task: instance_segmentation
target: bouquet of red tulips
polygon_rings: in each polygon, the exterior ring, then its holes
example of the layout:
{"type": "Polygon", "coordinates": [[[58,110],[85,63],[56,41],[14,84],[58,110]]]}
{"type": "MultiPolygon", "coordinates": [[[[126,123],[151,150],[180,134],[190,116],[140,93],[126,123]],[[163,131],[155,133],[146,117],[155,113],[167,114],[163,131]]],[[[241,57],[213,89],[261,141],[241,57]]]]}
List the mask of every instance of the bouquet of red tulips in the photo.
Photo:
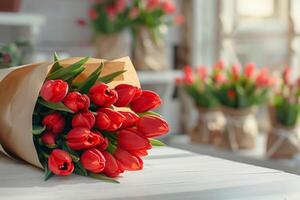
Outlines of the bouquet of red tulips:
{"type": "Polygon", "coordinates": [[[255,106],[264,103],[267,99],[268,93],[274,81],[273,77],[269,75],[267,68],[257,69],[254,63],[250,63],[245,66],[243,71],[241,70],[241,66],[235,63],[231,68],[226,71],[223,69],[216,67],[214,70],[214,76],[215,82],[218,87],[216,94],[218,98],[223,106],[223,110],[227,123],[226,130],[222,142],[222,146],[233,150],[238,149],[249,149],[255,147],[256,137],[258,131],[257,124],[254,114],[255,114],[255,106]]]}
{"type": "MultiPolygon", "coordinates": [[[[35,165],[45,169],[45,180],[54,175],[69,175],[73,173],[77,174],[115,182],[111,177],[115,177],[127,170],[141,170],[143,166],[142,157],[147,155],[147,151],[156,145],[161,146],[161,142],[152,138],[166,134],[169,129],[167,122],[158,114],[150,111],[161,105],[161,99],[157,94],[151,91],[141,89],[130,61],[121,59],[122,62],[106,62],[102,60],[85,58],[81,59],[69,59],[60,62],[56,55],[54,64],[46,64],[46,67],[36,66],[31,66],[18,69],[7,75],[0,85],[0,92],[12,80],[16,81],[16,85],[22,83],[17,78],[21,74],[26,75],[29,84],[35,83],[40,85],[35,96],[28,95],[23,98],[25,102],[28,98],[36,100],[29,106],[32,112],[24,114],[19,110],[21,116],[32,114],[32,124],[27,124],[21,135],[20,130],[9,130],[10,122],[5,121],[11,116],[0,116],[0,127],[4,128],[0,135],[1,143],[6,152],[11,156],[18,157],[35,165]],[[45,76],[33,81],[33,73],[26,73],[32,69],[37,71],[42,70],[45,76]],[[29,135],[26,131],[32,125],[33,140],[36,152],[32,151],[32,134],[31,137],[31,145],[28,139],[29,135]],[[13,144],[11,136],[22,137],[13,144]],[[29,151],[23,147],[27,145],[20,146],[22,138],[24,144],[28,144],[29,151]],[[36,158],[37,151],[39,163],[36,158]],[[122,65],[123,69],[119,70],[122,65]]],[[[1,100],[6,106],[1,105],[0,110],[4,111],[3,115],[8,114],[17,115],[14,109],[7,108],[9,99],[1,100]]],[[[13,104],[17,91],[11,91],[17,87],[6,88],[13,104]]]]}
{"type": "Polygon", "coordinates": [[[299,136],[300,128],[299,120],[300,112],[300,78],[292,82],[291,72],[292,74],[291,68],[287,66],[283,70],[280,84],[273,94],[272,99],[271,105],[269,107],[269,114],[271,125],[271,129],[268,135],[267,146],[267,156],[274,158],[290,158],[295,155],[299,153],[299,142],[300,134],[299,136]]]}

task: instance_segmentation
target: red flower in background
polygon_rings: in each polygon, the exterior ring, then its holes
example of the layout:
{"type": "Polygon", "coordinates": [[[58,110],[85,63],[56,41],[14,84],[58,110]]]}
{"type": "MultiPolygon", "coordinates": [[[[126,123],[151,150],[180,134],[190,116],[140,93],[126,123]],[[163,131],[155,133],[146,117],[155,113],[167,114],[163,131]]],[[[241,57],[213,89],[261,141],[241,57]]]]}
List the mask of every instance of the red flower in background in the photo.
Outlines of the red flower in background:
{"type": "Polygon", "coordinates": [[[185,17],[182,15],[177,15],[176,17],[175,15],[174,22],[176,25],[181,25],[185,23],[185,17]]]}
{"type": "Polygon", "coordinates": [[[146,112],[150,110],[154,109],[160,106],[162,102],[162,101],[157,93],[147,90],[143,90],[141,96],[135,99],[130,103],[130,107],[134,112],[139,113],[146,112]]]}
{"type": "Polygon", "coordinates": [[[104,170],[106,161],[104,156],[103,155],[99,150],[95,148],[91,148],[91,149],[86,150],[82,153],[81,158],[81,162],[84,168],[94,173],[99,173],[104,170]]]}
{"type": "Polygon", "coordinates": [[[124,12],[125,8],[126,8],[127,0],[117,0],[115,4],[115,9],[117,13],[119,13],[124,12]]]}
{"type": "Polygon", "coordinates": [[[234,64],[233,66],[232,64],[231,73],[232,73],[232,77],[234,80],[238,80],[240,76],[241,66],[238,64],[234,64]]]}
{"type": "Polygon", "coordinates": [[[48,167],[50,171],[57,175],[68,175],[72,173],[74,169],[74,166],[72,162],[72,159],[68,153],[64,151],[59,149],[54,149],[48,158],[48,167]]]}
{"type": "Polygon", "coordinates": [[[102,138],[101,137],[97,132],[93,132],[86,128],[80,127],[76,127],[78,128],[73,128],[73,129],[69,131],[66,137],[66,142],[69,147],[74,150],[80,150],[90,148],[95,146],[99,144],[100,143],[102,138]]]}
{"type": "Polygon", "coordinates": [[[138,16],[140,12],[139,13],[139,8],[137,7],[132,7],[129,13],[129,18],[132,19],[136,19],[138,16]]]}
{"type": "Polygon", "coordinates": [[[143,167],[143,163],[142,159],[138,156],[131,153],[119,147],[118,147],[114,153],[114,157],[118,160],[122,169],[127,170],[141,170],[143,167]]]}
{"type": "Polygon", "coordinates": [[[96,20],[98,17],[98,12],[93,8],[91,8],[88,13],[89,18],[93,20],[96,20]]]}
{"type": "Polygon", "coordinates": [[[141,133],[147,137],[157,137],[166,134],[169,130],[169,126],[167,122],[163,119],[159,117],[155,116],[142,116],[137,123],[137,130],[141,133]]]}
{"type": "Polygon", "coordinates": [[[119,163],[115,158],[114,156],[109,153],[104,151],[103,153],[102,151],[103,156],[104,156],[106,161],[104,170],[102,172],[106,175],[110,177],[117,177],[119,174],[124,172],[124,170],[119,163]]]}
{"type": "Polygon", "coordinates": [[[227,97],[232,100],[234,100],[236,96],[236,95],[235,91],[230,89],[230,90],[227,91],[227,97]]]}
{"type": "Polygon", "coordinates": [[[289,83],[290,85],[291,70],[292,69],[288,66],[286,66],[283,71],[283,75],[282,73],[284,83],[288,85],[289,83]]]}
{"type": "Polygon", "coordinates": [[[62,80],[47,80],[43,85],[40,91],[40,94],[43,99],[50,102],[54,102],[54,103],[62,101],[64,99],[68,92],[68,83],[62,80]]]}
{"type": "Polygon", "coordinates": [[[106,7],[106,11],[108,16],[110,20],[113,20],[115,17],[117,13],[117,12],[114,5],[110,5],[106,7]]]}
{"type": "Polygon", "coordinates": [[[84,94],[80,94],[79,92],[70,92],[68,94],[63,101],[64,104],[71,110],[76,113],[76,112],[83,111],[87,111],[89,108],[90,104],[90,100],[88,96],[84,94]]]}
{"type": "Polygon", "coordinates": [[[207,67],[203,66],[201,66],[197,68],[197,72],[199,77],[201,81],[205,81],[205,80],[207,76],[207,67]]]}
{"type": "Polygon", "coordinates": [[[227,79],[225,75],[220,72],[218,72],[218,73],[214,75],[214,80],[215,78],[216,83],[220,85],[226,83],[227,81],[227,79]]]}
{"type": "Polygon", "coordinates": [[[259,72],[257,76],[255,81],[257,86],[260,87],[265,87],[269,86],[273,84],[273,79],[269,77],[268,70],[267,68],[262,68],[259,72]]]}
{"type": "Polygon", "coordinates": [[[114,104],[118,99],[118,94],[115,90],[111,89],[104,83],[98,83],[91,87],[89,91],[89,96],[91,100],[95,105],[99,106],[103,106],[108,107],[114,104]]]}
{"type": "Polygon", "coordinates": [[[161,4],[161,6],[163,10],[166,14],[171,14],[175,12],[176,11],[176,7],[174,3],[172,1],[168,0],[164,0],[161,4]]]}
{"type": "Polygon", "coordinates": [[[253,76],[255,71],[256,67],[255,63],[248,63],[245,67],[244,73],[245,77],[250,78],[253,76]]]}
{"type": "Polygon", "coordinates": [[[76,23],[77,25],[82,27],[87,25],[87,21],[85,19],[81,18],[80,18],[76,20],[76,23]]]}
{"type": "Polygon", "coordinates": [[[161,0],[148,0],[147,3],[146,7],[149,11],[150,10],[154,9],[160,6],[161,0]]]}
{"type": "Polygon", "coordinates": [[[46,128],[47,130],[55,134],[57,134],[61,133],[64,129],[65,125],[65,120],[61,113],[55,112],[50,114],[49,114],[44,117],[42,121],[42,124],[47,127],[46,128]]]}
{"type": "Polygon", "coordinates": [[[96,117],[96,127],[101,130],[115,131],[115,130],[119,129],[122,125],[122,124],[126,119],[121,113],[116,111],[109,108],[100,108],[96,117]]]}
{"type": "Polygon", "coordinates": [[[225,61],[224,60],[220,60],[214,65],[213,69],[214,67],[214,70],[219,71],[221,71],[225,69],[225,61]]]}
{"type": "Polygon", "coordinates": [[[194,81],[193,72],[192,68],[188,65],[186,65],[183,70],[184,70],[184,79],[183,79],[186,84],[192,84],[194,81]]]}
{"type": "Polygon", "coordinates": [[[84,127],[89,129],[93,128],[93,127],[95,123],[95,115],[94,117],[93,113],[89,112],[80,112],[82,113],[78,113],[75,115],[74,116],[72,120],[72,126],[73,128],[78,127],[84,127]]]}

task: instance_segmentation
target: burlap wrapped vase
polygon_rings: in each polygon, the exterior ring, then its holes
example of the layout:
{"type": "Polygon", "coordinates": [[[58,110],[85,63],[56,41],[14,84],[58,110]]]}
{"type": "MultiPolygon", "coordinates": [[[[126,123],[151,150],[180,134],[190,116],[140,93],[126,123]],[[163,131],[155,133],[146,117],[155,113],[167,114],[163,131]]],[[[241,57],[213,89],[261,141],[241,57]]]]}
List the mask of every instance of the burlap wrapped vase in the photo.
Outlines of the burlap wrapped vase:
{"type": "Polygon", "coordinates": [[[192,132],[190,134],[190,139],[192,143],[211,144],[217,145],[220,143],[223,131],[224,131],[225,125],[225,119],[222,113],[219,109],[199,108],[198,109],[198,122],[196,126],[192,132]]]}
{"type": "Polygon", "coordinates": [[[266,152],[266,157],[269,158],[280,159],[278,158],[285,159],[289,159],[293,157],[295,155],[299,153],[300,143],[300,125],[299,123],[297,124],[293,127],[287,127],[279,123],[276,117],[275,111],[273,107],[269,107],[269,115],[271,124],[271,128],[268,135],[267,139],[266,152]]]}
{"type": "Polygon", "coordinates": [[[235,109],[224,107],[222,108],[226,121],[226,127],[221,142],[220,147],[229,149],[233,150],[244,149],[250,149],[255,148],[256,142],[256,137],[258,133],[258,127],[257,122],[255,117],[255,113],[256,109],[252,108],[240,109],[235,109]]]}
{"type": "Polygon", "coordinates": [[[119,33],[107,34],[99,34],[95,39],[95,45],[96,55],[94,55],[98,58],[103,58],[109,60],[132,55],[131,54],[131,36],[129,31],[123,31],[119,33]]]}
{"type": "Polygon", "coordinates": [[[166,43],[164,37],[155,37],[149,29],[145,27],[142,27],[138,29],[138,30],[135,38],[133,52],[133,62],[137,70],[149,70],[158,71],[163,70],[168,68],[166,43]]]}

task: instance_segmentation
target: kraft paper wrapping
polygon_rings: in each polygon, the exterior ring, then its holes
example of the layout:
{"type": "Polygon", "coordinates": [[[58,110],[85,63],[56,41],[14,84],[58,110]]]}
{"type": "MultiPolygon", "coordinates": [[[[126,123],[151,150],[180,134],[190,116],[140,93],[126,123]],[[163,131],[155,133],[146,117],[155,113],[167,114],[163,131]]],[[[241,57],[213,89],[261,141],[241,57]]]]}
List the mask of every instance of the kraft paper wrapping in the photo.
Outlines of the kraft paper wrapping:
{"type": "MultiPolygon", "coordinates": [[[[40,89],[45,79],[53,64],[53,62],[44,62],[42,63],[32,64],[4,70],[0,71],[0,136],[0,143],[5,151],[4,153],[16,158],[26,161],[31,164],[38,167],[43,168],[39,161],[33,141],[32,130],[32,117],[37,98],[38,98],[40,89]]],[[[75,81],[79,81],[83,80],[93,71],[99,66],[101,62],[106,62],[100,77],[121,70],[126,70],[126,72],[121,75],[108,85],[112,87],[123,82],[124,83],[131,84],[140,87],[140,84],[137,75],[129,57],[125,57],[112,61],[108,61],[100,59],[90,58],[84,65],[86,69],[75,81]]],[[[83,58],[70,58],[59,61],[62,66],[68,66],[83,58]]]]}

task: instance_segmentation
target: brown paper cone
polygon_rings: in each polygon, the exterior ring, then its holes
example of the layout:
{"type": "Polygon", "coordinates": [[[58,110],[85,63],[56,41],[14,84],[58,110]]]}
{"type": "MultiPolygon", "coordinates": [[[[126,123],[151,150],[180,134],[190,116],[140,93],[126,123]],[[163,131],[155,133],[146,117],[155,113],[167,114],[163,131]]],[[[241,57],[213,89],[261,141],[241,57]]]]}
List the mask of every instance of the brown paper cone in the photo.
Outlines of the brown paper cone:
{"type": "MultiPolygon", "coordinates": [[[[28,162],[33,165],[42,168],[37,155],[33,141],[32,130],[32,117],[37,98],[38,98],[40,89],[45,79],[53,64],[53,62],[46,62],[42,63],[32,64],[13,69],[10,73],[7,74],[7,70],[0,72],[0,77],[4,77],[0,84],[0,92],[1,96],[0,101],[0,143],[7,154],[15,158],[18,158],[28,162]]],[[[101,76],[121,70],[127,70],[125,73],[108,85],[113,88],[116,84],[124,83],[130,84],[141,87],[137,75],[131,62],[127,56],[116,60],[106,62],[101,76]]],[[[105,60],[90,58],[84,65],[86,69],[78,79],[78,81],[83,80],[105,60]]],[[[67,66],[83,58],[69,58],[63,60],[60,62],[63,66],[67,66]]]]}

